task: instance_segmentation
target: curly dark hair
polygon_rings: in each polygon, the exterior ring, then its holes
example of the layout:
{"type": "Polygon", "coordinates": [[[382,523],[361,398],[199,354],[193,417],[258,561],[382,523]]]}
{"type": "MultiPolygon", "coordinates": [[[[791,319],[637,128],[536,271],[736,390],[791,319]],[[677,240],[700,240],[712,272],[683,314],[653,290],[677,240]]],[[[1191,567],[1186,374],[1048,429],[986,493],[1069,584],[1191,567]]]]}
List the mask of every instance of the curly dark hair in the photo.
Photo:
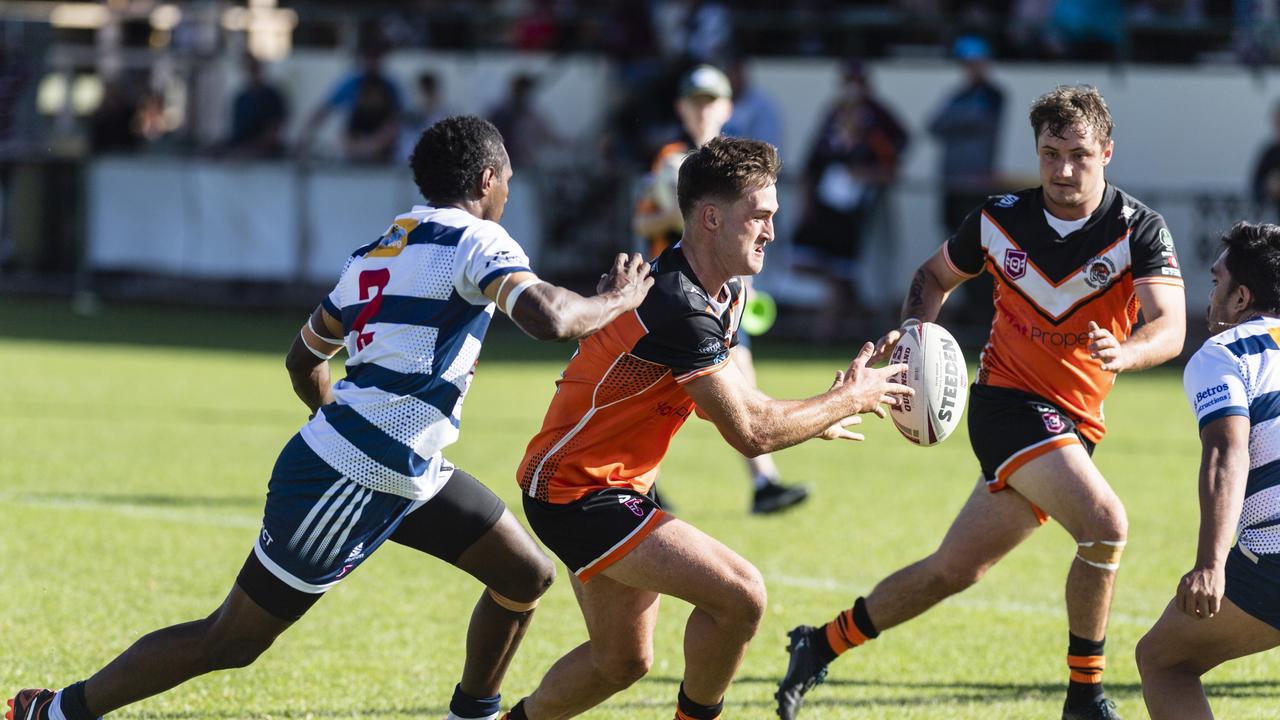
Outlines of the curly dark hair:
{"type": "Polygon", "coordinates": [[[1030,122],[1037,141],[1041,132],[1046,130],[1055,137],[1063,138],[1065,132],[1079,125],[1093,132],[1094,137],[1105,146],[1112,136],[1114,124],[1106,103],[1096,87],[1087,85],[1067,86],[1061,85],[1043,95],[1032,104],[1029,115],[1030,122]]]}
{"type": "Polygon", "coordinates": [[[425,130],[419,139],[410,157],[415,182],[424,198],[436,206],[447,204],[466,198],[475,190],[485,169],[492,168],[500,172],[508,162],[501,134],[491,122],[475,116],[454,116],[439,121],[425,130]]]}
{"type": "Polygon", "coordinates": [[[721,136],[713,139],[687,156],[680,167],[677,184],[677,198],[682,215],[688,219],[698,201],[708,197],[726,201],[734,201],[757,189],[775,183],[782,163],[775,146],[763,141],[721,136]]]}
{"type": "Polygon", "coordinates": [[[1280,314],[1280,226],[1273,224],[1254,224],[1240,221],[1222,236],[1222,241],[1227,250],[1224,263],[1234,283],[1248,288],[1253,295],[1253,309],[1270,314],[1280,314]]]}

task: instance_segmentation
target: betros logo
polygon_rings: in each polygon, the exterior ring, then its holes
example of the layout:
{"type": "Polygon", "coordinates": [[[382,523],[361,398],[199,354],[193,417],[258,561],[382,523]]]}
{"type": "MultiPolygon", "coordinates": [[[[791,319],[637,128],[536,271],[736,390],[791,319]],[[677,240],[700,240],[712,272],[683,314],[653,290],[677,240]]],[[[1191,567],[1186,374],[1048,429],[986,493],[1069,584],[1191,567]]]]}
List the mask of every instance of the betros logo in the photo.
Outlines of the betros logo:
{"type": "Polygon", "coordinates": [[[1004,257],[1004,271],[1011,279],[1016,280],[1022,278],[1025,274],[1027,268],[1028,256],[1025,251],[1014,249],[1006,249],[1004,257]]]}
{"type": "Polygon", "coordinates": [[[1229,391],[1229,387],[1225,384],[1219,384],[1219,385],[1197,392],[1195,399],[1197,405],[1203,401],[1221,393],[1225,393],[1229,391]]]}

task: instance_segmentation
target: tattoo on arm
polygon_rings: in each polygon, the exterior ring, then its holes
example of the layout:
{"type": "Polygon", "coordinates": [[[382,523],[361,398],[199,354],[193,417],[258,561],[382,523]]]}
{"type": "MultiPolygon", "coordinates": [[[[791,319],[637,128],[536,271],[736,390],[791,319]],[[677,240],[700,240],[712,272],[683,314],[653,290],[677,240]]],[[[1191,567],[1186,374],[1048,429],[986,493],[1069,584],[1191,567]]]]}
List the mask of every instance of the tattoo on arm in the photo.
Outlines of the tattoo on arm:
{"type": "Polygon", "coordinates": [[[924,296],[925,270],[921,268],[916,271],[910,284],[906,303],[904,309],[904,317],[920,317],[924,309],[924,296]]]}

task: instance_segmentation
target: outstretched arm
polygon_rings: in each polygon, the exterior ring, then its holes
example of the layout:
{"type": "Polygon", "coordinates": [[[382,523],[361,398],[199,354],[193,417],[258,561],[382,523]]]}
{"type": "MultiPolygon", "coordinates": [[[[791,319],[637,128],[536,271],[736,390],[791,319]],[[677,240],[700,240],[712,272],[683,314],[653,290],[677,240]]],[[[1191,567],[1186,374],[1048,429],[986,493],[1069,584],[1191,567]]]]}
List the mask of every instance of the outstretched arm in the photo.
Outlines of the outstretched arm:
{"type": "Polygon", "coordinates": [[[343,347],[341,338],[344,334],[341,322],[319,306],[314,311],[297,336],[286,356],[285,362],[295,393],[313,414],[320,407],[333,401],[328,361],[343,347]]]}
{"type": "Polygon", "coordinates": [[[771,398],[750,384],[740,372],[716,372],[688,382],[684,387],[702,413],[714,423],[728,443],[742,454],[751,457],[789,447],[818,436],[862,439],[842,429],[851,416],[876,410],[881,403],[896,404],[896,396],[912,394],[910,387],[887,381],[889,377],[906,369],[906,365],[895,365],[880,369],[866,367],[874,346],[867,342],[846,372],[838,374],[836,383],[825,393],[803,400],[779,400],[771,398]]]}
{"type": "Polygon", "coordinates": [[[540,280],[534,273],[525,271],[515,272],[493,280],[483,290],[525,333],[538,340],[575,340],[594,333],[607,325],[619,315],[639,306],[653,283],[648,265],[639,254],[619,254],[612,268],[602,276],[595,296],[584,297],[572,291],[540,280]]]}
{"type": "MultiPolygon", "coordinates": [[[[959,273],[949,265],[944,254],[945,246],[940,248],[916,270],[903,303],[900,320],[904,324],[908,321],[931,322],[936,320],[941,308],[953,290],[971,277],[959,273]]],[[[900,329],[894,329],[878,341],[872,364],[887,360],[901,334],[900,329]]]]}

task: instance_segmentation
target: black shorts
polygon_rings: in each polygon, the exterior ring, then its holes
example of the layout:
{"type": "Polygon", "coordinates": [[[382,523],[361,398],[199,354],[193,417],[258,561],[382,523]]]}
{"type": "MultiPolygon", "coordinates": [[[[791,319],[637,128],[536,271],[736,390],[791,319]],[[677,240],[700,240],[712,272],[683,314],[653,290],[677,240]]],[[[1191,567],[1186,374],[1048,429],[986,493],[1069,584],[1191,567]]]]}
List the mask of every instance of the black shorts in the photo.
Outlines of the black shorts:
{"type": "Polygon", "coordinates": [[[1243,611],[1261,621],[1280,630],[1280,556],[1247,554],[1238,543],[1229,553],[1226,564],[1226,579],[1225,596],[1243,611]]]}
{"type": "Polygon", "coordinates": [[[301,530],[307,521],[297,509],[310,507],[308,500],[323,504],[329,477],[317,482],[278,475],[272,478],[262,533],[239,573],[236,584],[257,604],[273,615],[291,621],[299,618],[331,587],[347,577],[386,540],[419,550],[452,564],[498,522],[506,508],[502,500],[470,474],[455,468],[445,486],[424,504],[373,490],[373,500],[362,506],[359,522],[352,520],[354,532],[342,533],[343,539],[334,546],[333,562],[318,566],[306,552],[309,544],[296,548],[286,540],[277,543],[273,537],[287,538],[291,533],[277,530],[295,525],[301,530]],[[362,535],[359,529],[367,525],[370,529],[362,535]]]}
{"type": "Polygon", "coordinates": [[[992,493],[1006,489],[1009,477],[1026,463],[1051,451],[1072,444],[1081,444],[1091,456],[1095,445],[1079,433],[1076,422],[1061,409],[1038,395],[1018,390],[975,383],[971,386],[968,404],[968,426],[971,445],[980,465],[984,480],[992,493]]]}
{"type": "Polygon", "coordinates": [[[553,504],[524,495],[523,502],[527,520],[538,538],[584,583],[629,553],[657,527],[665,514],[652,497],[630,488],[608,488],[593,492],[571,503],[553,504]]]}

